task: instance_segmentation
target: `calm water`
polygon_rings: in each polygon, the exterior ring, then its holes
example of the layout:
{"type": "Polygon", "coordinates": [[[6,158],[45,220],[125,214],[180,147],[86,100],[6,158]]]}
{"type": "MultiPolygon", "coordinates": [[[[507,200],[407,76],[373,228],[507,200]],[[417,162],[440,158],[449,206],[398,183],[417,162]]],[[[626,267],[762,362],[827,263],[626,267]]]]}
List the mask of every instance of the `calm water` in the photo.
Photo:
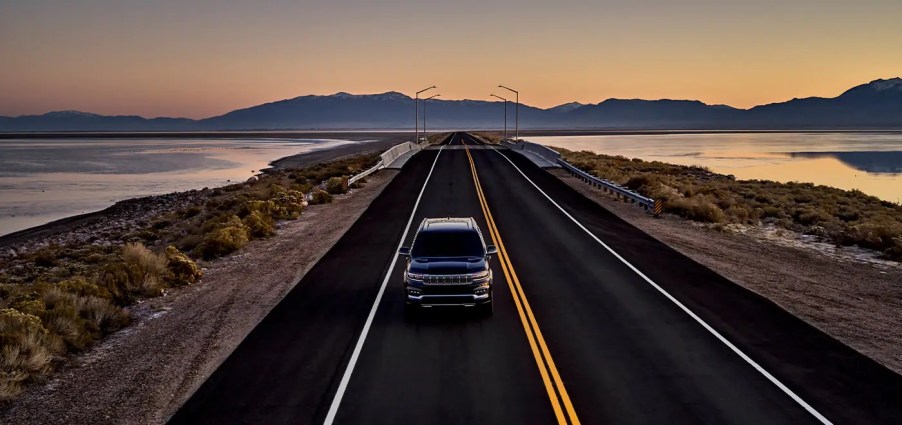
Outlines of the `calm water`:
{"type": "Polygon", "coordinates": [[[720,134],[622,135],[549,137],[532,137],[529,141],[574,150],[587,150],[599,153],[688,165],[701,165],[721,174],[731,174],[740,179],[764,179],[785,182],[808,182],[845,189],[857,189],[889,201],[902,202],[902,133],[748,133],[720,134]]]}
{"type": "Polygon", "coordinates": [[[120,200],[134,197],[219,186],[244,181],[276,159],[308,151],[349,143],[363,143],[339,140],[275,140],[153,139],[101,140],[50,139],[46,140],[0,140],[0,235],[31,227],[69,216],[103,209],[120,200]]]}

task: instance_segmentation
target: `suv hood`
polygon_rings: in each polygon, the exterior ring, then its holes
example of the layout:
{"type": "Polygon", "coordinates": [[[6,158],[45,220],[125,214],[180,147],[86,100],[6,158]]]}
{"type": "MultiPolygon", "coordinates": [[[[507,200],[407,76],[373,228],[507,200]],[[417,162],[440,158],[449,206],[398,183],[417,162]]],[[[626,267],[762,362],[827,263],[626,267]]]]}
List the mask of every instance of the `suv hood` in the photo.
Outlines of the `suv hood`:
{"type": "Polygon", "coordinates": [[[487,263],[484,258],[471,259],[465,258],[429,258],[427,259],[411,259],[408,267],[408,271],[414,273],[441,275],[449,275],[475,273],[487,269],[487,263]]]}

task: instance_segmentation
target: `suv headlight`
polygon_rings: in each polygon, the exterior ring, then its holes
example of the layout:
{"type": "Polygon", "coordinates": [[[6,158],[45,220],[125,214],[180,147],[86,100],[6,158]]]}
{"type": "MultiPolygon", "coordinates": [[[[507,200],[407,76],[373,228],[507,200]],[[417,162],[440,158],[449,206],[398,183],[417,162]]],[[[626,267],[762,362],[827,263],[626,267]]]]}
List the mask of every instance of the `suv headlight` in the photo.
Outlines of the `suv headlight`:
{"type": "Polygon", "coordinates": [[[470,274],[469,276],[474,280],[483,280],[489,278],[492,272],[488,269],[485,270],[480,272],[470,274]]]}
{"type": "Polygon", "coordinates": [[[416,273],[406,272],[407,279],[409,280],[422,281],[425,279],[426,275],[424,274],[420,274],[416,273]]]}

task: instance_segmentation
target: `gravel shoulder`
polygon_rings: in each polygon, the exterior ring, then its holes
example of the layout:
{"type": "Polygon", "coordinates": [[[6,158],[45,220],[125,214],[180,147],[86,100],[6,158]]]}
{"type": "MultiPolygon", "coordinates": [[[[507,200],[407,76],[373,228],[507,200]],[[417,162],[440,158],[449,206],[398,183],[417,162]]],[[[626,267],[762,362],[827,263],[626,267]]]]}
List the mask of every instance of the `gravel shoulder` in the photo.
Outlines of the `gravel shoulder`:
{"type": "Polygon", "coordinates": [[[30,386],[15,402],[0,410],[0,423],[33,424],[90,424],[101,423],[124,424],[149,424],[164,423],[204,381],[254,327],[347,230],[395,175],[396,171],[383,170],[369,177],[367,185],[346,195],[337,196],[332,204],[309,206],[298,220],[279,223],[279,234],[268,239],[254,241],[233,255],[205,264],[205,276],[199,284],[171,291],[162,297],[146,300],[131,308],[136,323],[110,337],[87,352],[73,357],[46,384],[30,386]]]}
{"type": "Polygon", "coordinates": [[[646,233],[732,281],[765,297],[828,334],[902,375],[902,318],[902,265],[874,259],[857,250],[841,250],[825,244],[801,240],[798,236],[756,228],[737,228],[726,231],[720,231],[671,216],[655,219],[641,209],[617,199],[578,180],[563,170],[555,169],[550,172],[575,189],[646,233]]]}

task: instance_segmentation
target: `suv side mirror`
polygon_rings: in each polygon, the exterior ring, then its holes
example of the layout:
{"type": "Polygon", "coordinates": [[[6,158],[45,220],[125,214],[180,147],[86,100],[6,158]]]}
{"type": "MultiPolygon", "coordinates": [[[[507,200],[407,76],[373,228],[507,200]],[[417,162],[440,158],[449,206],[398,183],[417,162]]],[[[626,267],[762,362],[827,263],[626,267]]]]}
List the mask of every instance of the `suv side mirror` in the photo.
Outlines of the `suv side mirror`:
{"type": "Polygon", "coordinates": [[[410,256],[410,247],[400,247],[398,253],[403,256],[410,256]]]}
{"type": "Polygon", "coordinates": [[[497,253],[497,249],[495,245],[487,245],[486,250],[486,254],[488,255],[492,255],[497,253]]]}

